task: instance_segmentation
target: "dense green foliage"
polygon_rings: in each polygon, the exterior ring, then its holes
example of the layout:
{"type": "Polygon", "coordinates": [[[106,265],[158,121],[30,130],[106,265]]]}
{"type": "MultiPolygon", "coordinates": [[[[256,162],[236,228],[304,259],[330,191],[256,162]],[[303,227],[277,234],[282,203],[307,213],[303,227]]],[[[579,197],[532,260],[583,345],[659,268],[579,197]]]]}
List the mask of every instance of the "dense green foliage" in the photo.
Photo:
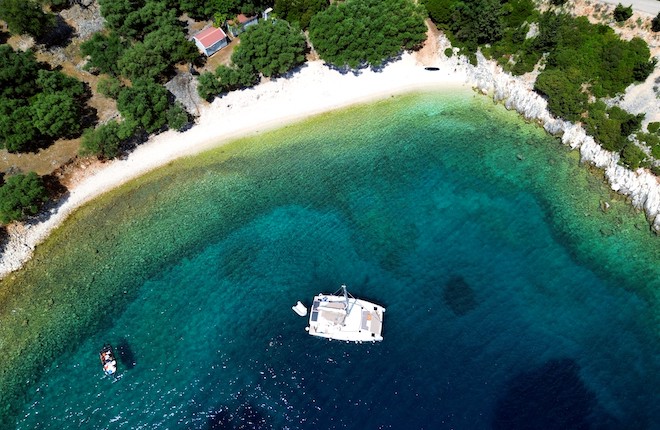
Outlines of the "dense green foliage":
{"type": "Polygon", "coordinates": [[[175,129],[180,129],[190,122],[188,115],[180,105],[173,105],[170,93],[161,85],[175,73],[174,64],[193,61],[200,56],[195,44],[187,38],[185,24],[177,18],[181,12],[187,12],[194,16],[203,17],[210,15],[223,0],[99,0],[102,14],[106,20],[109,33],[97,34],[81,45],[81,52],[89,57],[86,68],[92,72],[108,74],[99,81],[97,89],[100,93],[117,100],[117,107],[125,120],[120,123],[112,122],[85,131],[80,150],[82,154],[110,158],[115,157],[119,152],[121,145],[144,132],[152,133],[161,130],[167,125],[175,129]]]}
{"type": "Polygon", "coordinates": [[[268,7],[273,6],[273,0],[178,0],[180,10],[187,13],[194,18],[199,19],[210,19],[215,17],[215,15],[221,15],[227,18],[243,13],[247,15],[253,15],[259,13],[268,7]]]}
{"type": "Polygon", "coordinates": [[[81,45],[81,52],[90,58],[86,67],[91,71],[123,76],[130,79],[145,78],[164,80],[176,63],[193,61],[199,55],[193,42],[187,39],[183,23],[177,19],[177,10],[164,0],[100,0],[101,11],[107,22],[110,31],[107,35],[97,34],[81,45]]]}
{"type": "MultiPolygon", "coordinates": [[[[654,69],[657,61],[650,59],[650,52],[646,43],[637,37],[629,41],[621,40],[609,26],[591,24],[586,17],[575,17],[552,10],[539,14],[531,0],[504,0],[500,1],[480,0],[468,2],[457,0],[424,0],[424,4],[435,23],[447,32],[453,44],[469,55],[478,48],[488,57],[496,59],[503,68],[516,75],[532,71],[545,55],[545,61],[535,83],[535,90],[547,98],[550,112],[567,120],[584,122],[587,130],[603,148],[620,153],[622,163],[632,168],[647,165],[646,154],[628,139],[639,128],[642,118],[615,107],[608,110],[602,102],[588,104],[590,98],[611,97],[622,92],[633,82],[645,80],[654,69]]],[[[620,5],[616,8],[615,19],[623,22],[631,16],[631,10],[620,5]]],[[[564,4],[564,0],[552,0],[552,4],[558,6],[564,4]]],[[[660,28],[660,14],[657,20],[660,28]]]]}
{"type": "Polygon", "coordinates": [[[148,79],[136,79],[131,87],[127,87],[122,89],[117,100],[117,106],[122,115],[129,121],[134,122],[148,132],[151,133],[161,129],[167,124],[167,111],[170,103],[168,97],[169,92],[162,86],[148,79]]]}
{"type": "Polygon", "coordinates": [[[198,85],[197,90],[200,97],[205,100],[209,101],[215,96],[225,92],[221,83],[214,73],[208,72],[204,72],[199,76],[198,81],[198,85]]]}
{"type": "Polygon", "coordinates": [[[167,111],[166,116],[167,124],[170,129],[179,131],[183,129],[184,127],[190,123],[190,119],[188,114],[185,110],[181,103],[177,102],[169,107],[167,111]]]}
{"type": "Polygon", "coordinates": [[[310,23],[309,34],[312,44],[323,60],[340,68],[355,68],[366,66],[379,67],[387,60],[397,55],[403,49],[412,49],[418,46],[426,39],[425,12],[423,8],[410,0],[347,0],[346,2],[333,4],[326,10],[315,15],[310,23]]]}
{"type": "Polygon", "coordinates": [[[44,12],[40,3],[34,0],[0,0],[0,18],[6,22],[11,32],[15,34],[22,34],[26,33],[35,37],[39,37],[44,35],[54,27],[55,23],[55,16],[44,12]]]}
{"type": "Polygon", "coordinates": [[[647,165],[648,158],[645,152],[632,142],[628,142],[625,146],[621,152],[621,163],[634,170],[647,165]]]}
{"type": "Polygon", "coordinates": [[[632,8],[632,6],[626,7],[624,7],[620,2],[615,8],[615,9],[613,13],[613,17],[615,21],[620,22],[620,23],[625,21],[631,17],[633,13],[632,8]]]}
{"type": "Polygon", "coordinates": [[[0,188],[0,222],[4,224],[23,219],[27,216],[36,214],[40,206],[47,198],[47,193],[42,180],[36,173],[31,172],[26,175],[20,174],[5,178],[5,183],[0,188]]]}
{"type": "Polygon", "coordinates": [[[216,69],[215,74],[208,72],[202,74],[199,78],[198,94],[205,100],[211,100],[214,96],[235,90],[250,87],[259,82],[259,76],[250,69],[236,66],[230,67],[222,65],[216,69]]]}
{"type": "MultiPolygon", "coordinates": [[[[501,9],[502,35],[499,39],[490,42],[490,47],[483,47],[482,49],[485,55],[498,59],[499,63],[507,70],[516,75],[532,71],[541,58],[542,54],[548,50],[543,48],[547,43],[547,31],[543,32],[545,26],[539,25],[541,34],[531,38],[526,37],[531,22],[536,22],[540,20],[539,14],[535,9],[532,0],[512,0],[503,4],[501,9]]],[[[549,17],[555,14],[548,14],[549,17]]]]}
{"type": "Polygon", "coordinates": [[[306,43],[303,35],[297,27],[291,27],[285,20],[268,20],[249,27],[246,32],[241,35],[241,43],[236,47],[232,57],[232,66],[221,65],[216,69],[215,74],[207,72],[199,76],[198,94],[207,101],[217,95],[238,89],[253,86],[259,81],[259,74],[269,77],[282,75],[304,62],[305,58],[306,43]]]}
{"type": "Polygon", "coordinates": [[[96,129],[92,128],[88,129],[83,133],[80,151],[81,155],[94,155],[103,158],[108,159],[116,157],[119,153],[121,144],[131,138],[135,129],[135,123],[128,121],[120,123],[112,121],[105,124],[99,125],[96,129]]]}
{"type": "Polygon", "coordinates": [[[493,43],[501,39],[504,28],[504,23],[502,17],[502,5],[499,0],[474,0],[467,2],[455,2],[452,9],[450,28],[457,39],[469,46],[473,48],[481,44],[493,43]]]}
{"type": "Polygon", "coordinates": [[[651,155],[656,159],[660,159],[660,122],[653,122],[648,124],[648,133],[637,133],[636,137],[638,141],[646,145],[651,151],[651,155]]]}
{"type": "Polygon", "coordinates": [[[80,133],[87,95],[84,85],[79,81],[60,72],[48,70],[46,65],[38,63],[31,52],[17,52],[7,45],[0,45],[0,147],[4,147],[11,152],[18,152],[33,149],[38,142],[47,142],[63,137],[74,137],[80,133]]]}
{"type": "Polygon", "coordinates": [[[315,14],[324,10],[329,6],[329,0],[275,0],[274,11],[277,16],[304,29],[308,28],[312,18],[315,14]]]}
{"type": "Polygon", "coordinates": [[[631,168],[635,169],[646,164],[647,156],[642,150],[629,140],[629,136],[634,134],[640,129],[644,114],[634,115],[630,114],[616,106],[609,108],[601,101],[589,105],[588,117],[583,121],[587,132],[604,148],[611,151],[620,153],[621,157],[621,162],[631,168]]]}
{"type": "Polygon", "coordinates": [[[597,97],[613,96],[622,91],[630,84],[637,80],[645,79],[643,72],[653,70],[645,70],[649,62],[650,52],[645,42],[638,38],[634,38],[630,41],[623,41],[607,26],[590,24],[585,17],[573,18],[564,15],[562,24],[557,34],[558,42],[557,47],[549,55],[547,69],[567,70],[574,67],[580,71],[580,82],[591,84],[590,91],[597,97]]]}
{"type": "Polygon", "coordinates": [[[305,61],[306,40],[299,28],[291,27],[285,20],[266,20],[249,27],[246,32],[241,35],[241,42],[235,49],[232,55],[232,62],[242,69],[252,70],[267,77],[282,75],[305,61]]]}
{"type": "Polygon", "coordinates": [[[582,90],[580,82],[577,78],[579,73],[575,68],[565,72],[561,70],[549,70],[539,75],[535,84],[535,90],[544,95],[548,98],[548,109],[554,114],[572,121],[576,121],[580,119],[580,115],[585,111],[588,99],[588,95],[582,90]]]}
{"type": "Polygon", "coordinates": [[[95,33],[92,38],[82,43],[80,47],[82,55],[90,57],[84,69],[94,72],[99,72],[108,74],[119,75],[121,74],[118,63],[124,52],[130,45],[127,41],[118,36],[116,32],[111,32],[108,36],[101,33],[95,33]]]}
{"type": "Polygon", "coordinates": [[[97,92],[105,96],[113,99],[117,99],[123,87],[121,81],[117,78],[113,76],[109,76],[99,79],[97,85],[97,92]]]}

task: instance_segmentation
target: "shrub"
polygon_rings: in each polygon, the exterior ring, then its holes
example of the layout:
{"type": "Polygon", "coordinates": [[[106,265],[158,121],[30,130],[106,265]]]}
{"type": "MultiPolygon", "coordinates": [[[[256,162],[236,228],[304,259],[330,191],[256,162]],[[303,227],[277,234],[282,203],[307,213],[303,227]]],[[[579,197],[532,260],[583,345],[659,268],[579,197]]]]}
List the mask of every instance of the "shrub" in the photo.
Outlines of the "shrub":
{"type": "Polygon", "coordinates": [[[651,30],[654,32],[659,32],[660,30],[660,11],[657,16],[652,20],[651,30]]]}
{"type": "Polygon", "coordinates": [[[548,107],[551,113],[572,121],[576,121],[580,119],[581,113],[585,111],[587,106],[588,96],[582,91],[580,83],[576,76],[578,71],[572,70],[567,74],[560,70],[544,70],[537,78],[534,89],[548,98],[548,107]]]}
{"type": "Polygon", "coordinates": [[[97,86],[97,91],[101,94],[105,96],[113,99],[117,99],[123,87],[121,81],[115,77],[110,76],[99,79],[97,86]]]}
{"type": "Polygon", "coordinates": [[[635,170],[642,166],[647,160],[647,155],[638,147],[634,143],[630,142],[622,149],[621,155],[621,162],[625,165],[634,170],[635,170]]]}
{"type": "Polygon", "coordinates": [[[631,17],[633,12],[632,13],[632,8],[631,6],[627,7],[624,7],[620,2],[616,7],[613,13],[614,20],[620,23],[625,21],[631,17]]]}

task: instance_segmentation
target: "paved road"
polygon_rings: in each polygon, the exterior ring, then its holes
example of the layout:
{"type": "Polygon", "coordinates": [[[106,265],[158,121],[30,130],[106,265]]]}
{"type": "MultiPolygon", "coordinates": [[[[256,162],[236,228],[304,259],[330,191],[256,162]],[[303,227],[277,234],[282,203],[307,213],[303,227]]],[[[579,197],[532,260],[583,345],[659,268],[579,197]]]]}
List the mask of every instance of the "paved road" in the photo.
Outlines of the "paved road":
{"type": "Polygon", "coordinates": [[[634,11],[644,12],[653,16],[654,18],[660,11],[660,0],[599,0],[600,2],[609,4],[616,5],[620,3],[626,7],[632,5],[634,11]]]}

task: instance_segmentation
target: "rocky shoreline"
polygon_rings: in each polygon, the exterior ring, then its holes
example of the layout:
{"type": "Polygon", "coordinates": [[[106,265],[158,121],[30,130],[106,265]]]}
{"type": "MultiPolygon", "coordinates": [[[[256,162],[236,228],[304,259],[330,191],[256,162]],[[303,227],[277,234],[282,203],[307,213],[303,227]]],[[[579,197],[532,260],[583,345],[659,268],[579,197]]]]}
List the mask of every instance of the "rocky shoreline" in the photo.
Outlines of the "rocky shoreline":
{"type": "Polygon", "coordinates": [[[619,154],[605,150],[588,135],[582,126],[552,116],[547,108],[547,101],[534,91],[532,81],[510,75],[503,71],[501,67],[491,60],[487,60],[482,54],[477,54],[478,63],[475,67],[463,56],[446,57],[442,54],[445,48],[450,47],[450,43],[444,36],[440,36],[439,43],[442,61],[451,63],[453,67],[463,71],[469,84],[479,91],[492,97],[497,102],[503,103],[507,109],[515,110],[528,120],[540,123],[548,133],[560,137],[563,144],[579,151],[581,160],[603,170],[611,189],[629,198],[633,206],[644,211],[654,232],[660,235],[660,179],[645,169],[641,168],[634,171],[618,164],[620,158],[619,154]]]}

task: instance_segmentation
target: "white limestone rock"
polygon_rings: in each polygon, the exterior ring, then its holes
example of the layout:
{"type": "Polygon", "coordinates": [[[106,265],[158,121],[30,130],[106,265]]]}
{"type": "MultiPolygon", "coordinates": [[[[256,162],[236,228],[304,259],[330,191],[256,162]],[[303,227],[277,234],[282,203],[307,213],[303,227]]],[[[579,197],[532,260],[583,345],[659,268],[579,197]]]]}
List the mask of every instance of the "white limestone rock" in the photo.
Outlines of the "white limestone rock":
{"type": "MultiPolygon", "coordinates": [[[[546,131],[554,135],[561,135],[562,143],[580,151],[581,160],[604,170],[612,189],[630,198],[633,205],[644,210],[654,230],[660,233],[660,181],[651,173],[643,169],[632,171],[618,164],[620,158],[618,154],[606,150],[596,143],[592,137],[587,135],[583,127],[564,120],[555,118],[548,112],[546,100],[533,91],[533,84],[507,74],[493,61],[485,59],[481,53],[477,53],[478,66],[471,65],[465,57],[455,56],[445,61],[453,61],[455,67],[465,71],[468,83],[483,93],[492,95],[494,101],[501,101],[507,109],[514,109],[527,119],[540,122],[546,131]]],[[[441,35],[440,46],[450,46],[448,40],[441,35]]]]}

